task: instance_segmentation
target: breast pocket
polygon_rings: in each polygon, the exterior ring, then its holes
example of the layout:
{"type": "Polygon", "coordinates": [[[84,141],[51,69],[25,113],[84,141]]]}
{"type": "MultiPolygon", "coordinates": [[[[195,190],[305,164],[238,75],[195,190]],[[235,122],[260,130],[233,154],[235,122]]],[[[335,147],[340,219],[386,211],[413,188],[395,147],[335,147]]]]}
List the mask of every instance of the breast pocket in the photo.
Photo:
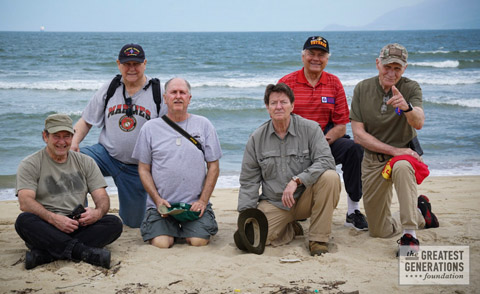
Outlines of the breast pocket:
{"type": "Polygon", "coordinates": [[[280,156],[280,151],[274,150],[276,151],[273,151],[265,152],[261,154],[261,158],[259,160],[259,164],[261,168],[262,174],[262,176],[264,180],[268,180],[275,179],[277,176],[277,163],[280,156]]]}
{"type": "Polygon", "coordinates": [[[297,174],[302,172],[306,169],[311,165],[310,155],[309,154],[309,150],[288,149],[287,152],[288,160],[288,164],[292,171],[296,173],[297,174]]]}

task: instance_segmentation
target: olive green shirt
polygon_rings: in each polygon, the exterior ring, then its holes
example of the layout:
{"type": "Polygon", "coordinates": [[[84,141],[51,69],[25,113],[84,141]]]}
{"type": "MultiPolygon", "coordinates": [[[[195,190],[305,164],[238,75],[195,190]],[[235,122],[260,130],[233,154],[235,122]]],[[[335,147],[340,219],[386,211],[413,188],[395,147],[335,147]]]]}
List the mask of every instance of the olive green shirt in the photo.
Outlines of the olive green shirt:
{"type": "Polygon", "coordinates": [[[282,209],[289,210],[282,203],[282,197],[284,189],[293,176],[298,176],[303,184],[297,188],[294,194],[295,199],[299,198],[307,187],[314,184],[321,175],[327,170],[335,170],[335,162],[331,153],[330,148],[318,123],[292,114],[287,133],[282,140],[276,134],[271,120],[261,125],[250,137],[245,148],[240,177],[240,185],[238,205],[238,211],[257,207],[258,200],[267,200],[274,205],[282,209]],[[263,191],[259,194],[260,185],[263,191]]]}
{"type": "MultiPolygon", "coordinates": [[[[350,117],[351,121],[357,121],[364,124],[365,131],[376,138],[383,143],[399,148],[403,148],[408,147],[409,142],[416,136],[416,132],[414,128],[408,124],[407,120],[403,112],[400,115],[395,112],[395,108],[387,104],[387,109],[385,113],[381,114],[381,108],[383,104],[383,97],[387,95],[390,99],[393,93],[385,93],[379,82],[378,76],[361,81],[355,88],[351,104],[350,117]]],[[[402,77],[399,82],[395,85],[406,101],[411,103],[413,107],[419,107],[423,109],[422,100],[422,92],[420,87],[417,82],[404,77],[402,77]]],[[[367,148],[366,151],[372,153],[367,148]]]]}
{"type": "Polygon", "coordinates": [[[86,199],[87,193],[90,193],[97,189],[107,187],[106,182],[100,170],[94,160],[90,157],[79,152],[68,151],[67,161],[63,163],[56,162],[50,157],[45,148],[25,158],[19,165],[16,178],[16,195],[19,190],[26,189],[35,191],[35,199],[47,209],[52,212],[64,215],[68,215],[78,204],[84,204],[86,199]]]}

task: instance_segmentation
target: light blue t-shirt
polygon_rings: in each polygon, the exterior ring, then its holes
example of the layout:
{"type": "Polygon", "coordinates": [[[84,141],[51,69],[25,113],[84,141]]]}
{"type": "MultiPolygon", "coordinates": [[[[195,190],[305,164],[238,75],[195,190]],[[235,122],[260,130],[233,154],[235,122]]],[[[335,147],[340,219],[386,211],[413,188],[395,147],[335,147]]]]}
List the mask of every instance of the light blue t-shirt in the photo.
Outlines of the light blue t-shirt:
{"type": "MultiPolygon", "coordinates": [[[[141,130],[133,152],[133,157],[143,163],[151,165],[152,176],[158,192],[162,198],[170,203],[183,202],[191,204],[198,200],[203,187],[206,174],[206,162],[212,162],[220,159],[222,155],[220,144],[215,128],[207,118],[191,114],[188,119],[177,124],[193,136],[202,146],[205,155],[191,142],[171,127],[161,118],[154,119],[146,123],[141,130]]],[[[147,209],[157,207],[149,196],[147,202],[147,209]]]]}

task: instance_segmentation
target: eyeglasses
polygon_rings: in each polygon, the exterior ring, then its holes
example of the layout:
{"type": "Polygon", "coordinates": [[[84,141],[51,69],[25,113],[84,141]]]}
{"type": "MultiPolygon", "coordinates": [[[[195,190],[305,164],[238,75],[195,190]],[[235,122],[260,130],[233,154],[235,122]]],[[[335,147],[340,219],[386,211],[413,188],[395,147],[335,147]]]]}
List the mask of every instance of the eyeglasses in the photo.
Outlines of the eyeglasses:
{"type": "Polygon", "coordinates": [[[125,103],[127,106],[126,114],[128,117],[132,117],[133,114],[132,99],[130,96],[129,98],[125,98],[125,103]]]}
{"type": "Polygon", "coordinates": [[[123,95],[125,102],[125,103],[127,106],[126,114],[128,117],[132,117],[133,115],[132,98],[130,97],[127,98],[125,92],[126,92],[124,83],[123,85],[123,95]]]}
{"type": "Polygon", "coordinates": [[[386,102],[391,98],[387,95],[383,97],[383,103],[380,110],[381,114],[385,114],[387,111],[387,106],[386,102]]]}

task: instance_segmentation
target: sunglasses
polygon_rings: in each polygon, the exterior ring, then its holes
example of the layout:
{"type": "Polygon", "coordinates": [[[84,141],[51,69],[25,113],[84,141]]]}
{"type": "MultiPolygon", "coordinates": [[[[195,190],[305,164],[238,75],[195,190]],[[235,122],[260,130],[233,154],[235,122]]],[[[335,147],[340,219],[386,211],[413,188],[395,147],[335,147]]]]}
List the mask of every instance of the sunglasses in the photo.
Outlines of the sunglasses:
{"type": "Polygon", "coordinates": [[[133,115],[132,99],[130,96],[129,98],[125,98],[125,103],[127,106],[126,114],[128,117],[132,117],[133,115]]]}
{"type": "Polygon", "coordinates": [[[380,110],[381,114],[385,114],[387,111],[387,106],[386,102],[391,98],[387,95],[383,97],[383,103],[380,110]]]}

